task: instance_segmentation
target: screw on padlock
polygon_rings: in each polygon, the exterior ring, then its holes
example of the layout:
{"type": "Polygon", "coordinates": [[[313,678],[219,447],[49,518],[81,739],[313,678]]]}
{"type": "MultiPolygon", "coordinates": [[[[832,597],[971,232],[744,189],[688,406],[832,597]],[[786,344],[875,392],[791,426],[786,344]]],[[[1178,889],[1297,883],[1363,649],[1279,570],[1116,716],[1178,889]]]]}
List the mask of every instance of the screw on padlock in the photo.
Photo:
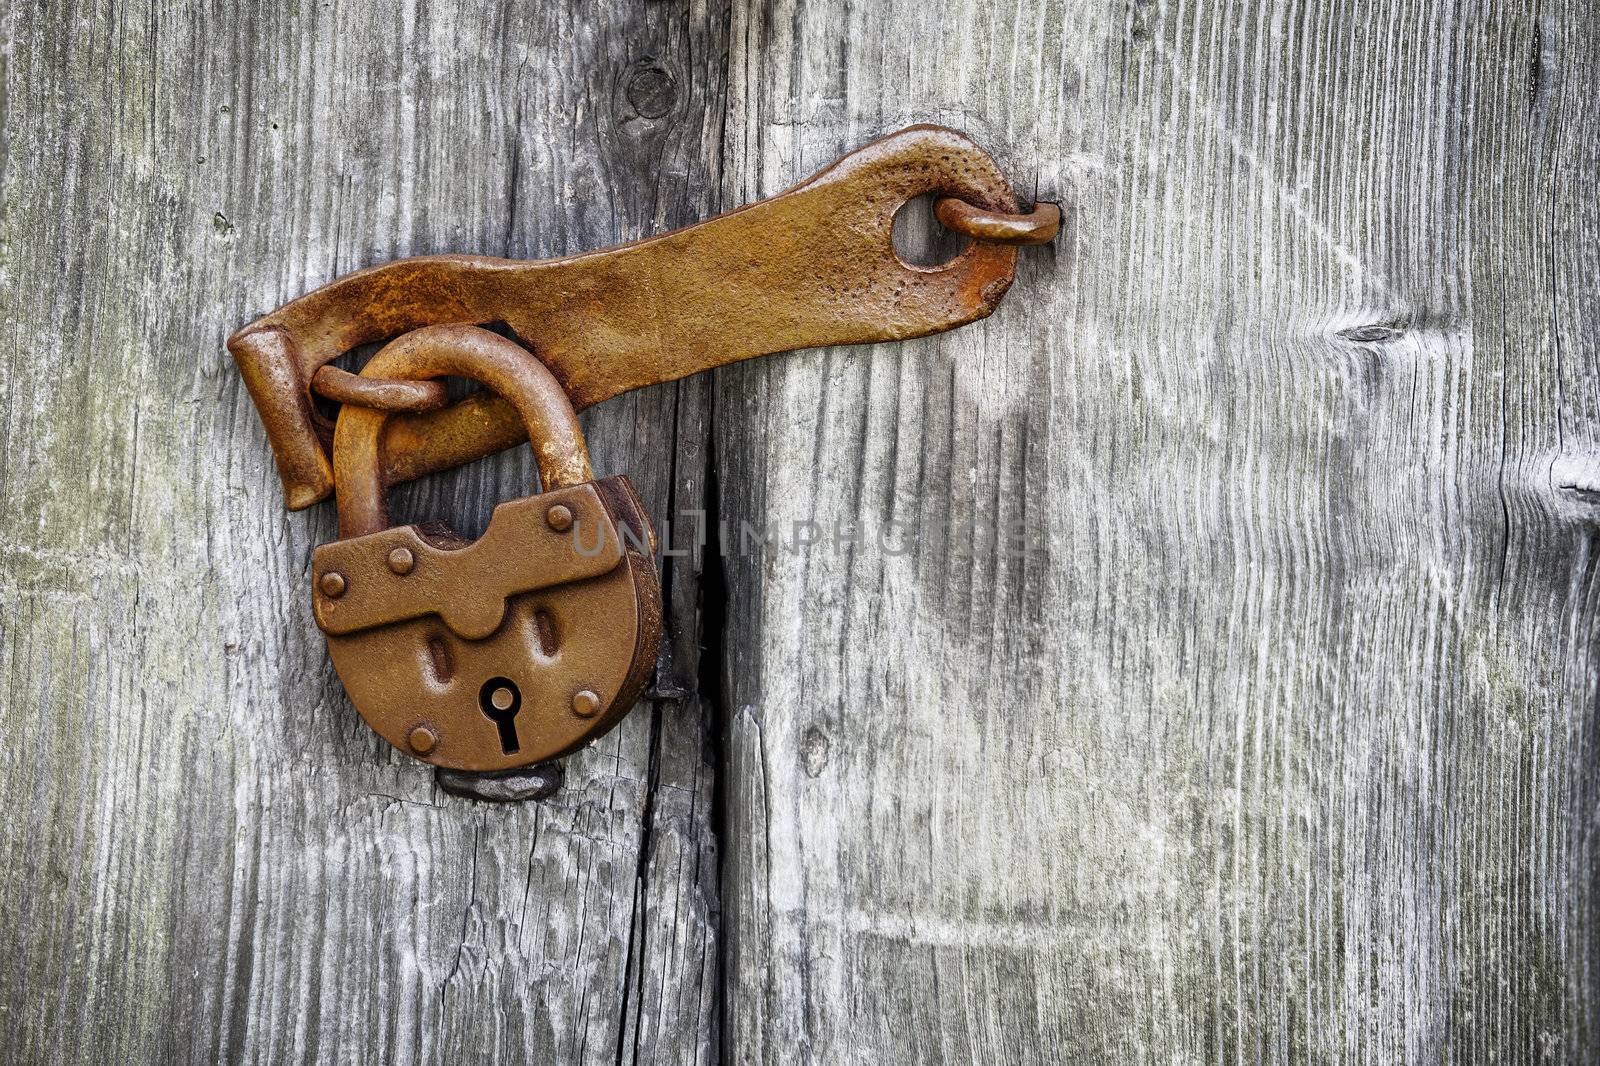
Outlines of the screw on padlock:
{"type": "Polygon", "coordinates": [[[472,543],[440,525],[390,527],[381,465],[387,412],[345,405],[335,428],[332,461],[342,539],[317,548],[313,557],[314,614],[351,701],[371,727],[399,750],[438,767],[475,772],[503,771],[561,757],[609,730],[637,700],[654,667],[661,629],[660,589],[648,552],[655,538],[643,505],[625,476],[595,480],[573,406],[549,370],[519,344],[476,326],[450,325],[416,329],[385,346],[363,368],[363,377],[426,380],[451,375],[475,379],[507,400],[519,414],[533,447],[544,492],[498,505],[483,536],[472,543]]]}

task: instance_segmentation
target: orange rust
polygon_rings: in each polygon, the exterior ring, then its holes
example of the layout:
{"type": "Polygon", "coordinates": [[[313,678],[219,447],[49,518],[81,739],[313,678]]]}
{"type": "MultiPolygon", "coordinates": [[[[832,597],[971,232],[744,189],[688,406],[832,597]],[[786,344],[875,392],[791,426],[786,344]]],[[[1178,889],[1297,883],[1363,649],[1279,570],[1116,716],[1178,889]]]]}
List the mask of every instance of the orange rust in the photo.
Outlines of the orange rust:
{"type": "MultiPolygon", "coordinates": [[[[1015,275],[1016,247],[979,240],[947,264],[927,268],[906,264],[892,250],[892,219],[911,198],[932,193],[1004,215],[1016,213],[1017,202],[995,162],[969,138],[945,127],[914,126],[871,143],[786,192],[688,228],[605,250],[540,262],[451,255],[405,259],[355,272],[300,298],[238,331],[227,342],[266,426],[292,510],[324,499],[334,490],[328,426],[311,403],[311,385],[319,370],[353,348],[435,325],[503,323],[544,363],[578,410],[625,392],[756,356],[799,348],[897,340],[946,330],[990,315],[1015,275]]],[[[477,395],[440,410],[390,418],[382,440],[383,482],[391,484],[485,456],[526,439],[515,410],[501,398],[477,395]]]]}
{"type": "Polygon", "coordinates": [[[935,215],[943,226],[977,240],[1018,245],[1039,245],[1049,243],[1057,236],[1061,221],[1061,210],[1058,204],[1046,202],[1037,203],[1028,213],[1019,213],[988,210],[957,198],[942,198],[935,204],[935,215]]]}
{"type": "Polygon", "coordinates": [[[499,504],[483,537],[470,543],[443,527],[388,527],[380,444],[388,413],[346,405],[334,431],[333,468],[338,488],[341,540],[318,547],[313,554],[313,611],[336,669],[360,715],[390,744],[416,758],[455,771],[500,772],[555,758],[589,742],[615,725],[639,698],[654,666],[663,624],[655,566],[638,549],[655,542],[648,518],[626,477],[593,481],[586,448],[573,408],[547,368],[516,343],[471,325],[421,327],[380,350],[363,372],[375,378],[428,379],[449,373],[479,380],[505,397],[534,445],[545,493],[499,504]]]}

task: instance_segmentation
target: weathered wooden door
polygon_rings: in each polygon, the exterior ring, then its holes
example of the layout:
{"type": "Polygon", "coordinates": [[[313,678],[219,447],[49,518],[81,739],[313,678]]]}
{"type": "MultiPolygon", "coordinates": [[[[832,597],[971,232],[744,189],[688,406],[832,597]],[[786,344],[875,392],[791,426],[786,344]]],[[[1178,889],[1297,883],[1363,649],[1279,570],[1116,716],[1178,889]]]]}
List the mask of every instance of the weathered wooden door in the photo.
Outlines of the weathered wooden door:
{"type": "MultiPolygon", "coordinates": [[[[1600,513],[1600,23],[1589,0],[1196,0],[597,2],[10,3],[5,4],[0,136],[1,509],[0,1060],[7,1062],[1582,1062],[1600,1055],[1595,683],[1600,513]],[[545,802],[499,807],[452,798],[366,730],[343,697],[307,608],[308,552],[336,532],[328,507],[286,514],[263,433],[221,341],[235,327],[344,271],[404,255],[448,250],[534,258],[595,248],[671,228],[775,192],[872,137],[921,120],[964,128],[996,156],[1023,196],[1063,199],[1072,222],[1053,249],[1031,255],[998,315],[937,339],[770,359],[612,400],[584,416],[598,470],[630,473],[660,520],[708,509],[726,529],[700,553],[664,558],[673,654],[652,702],[567,766],[565,788],[545,802]],[[761,548],[741,531],[814,529],[817,544],[761,548]]],[[[400,509],[476,527],[532,470],[526,448],[408,489],[400,509]]]]}

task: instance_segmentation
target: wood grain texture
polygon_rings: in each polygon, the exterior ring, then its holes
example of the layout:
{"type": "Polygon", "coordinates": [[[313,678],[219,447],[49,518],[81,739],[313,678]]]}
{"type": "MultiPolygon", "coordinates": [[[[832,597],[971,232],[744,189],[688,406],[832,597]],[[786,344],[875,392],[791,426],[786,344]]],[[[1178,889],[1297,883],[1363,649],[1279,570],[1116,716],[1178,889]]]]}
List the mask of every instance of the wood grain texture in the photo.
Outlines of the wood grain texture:
{"type": "Polygon", "coordinates": [[[1583,1062],[1600,1056],[1596,871],[1597,321],[1597,27],[1592,5],[1393,0],[950,3],[781,0],[737,9],[731,33],[726,174],[732,200],[770,193],[878,132],[923,119],[962,127],[993,151],[1019,188],[1066,198],[1073,223],[1052,254],[1028,255],[1012,295],[987,323],[905,346],[825,351],[719,371],[715,419],[723,513],[731,527],[860,527],[863,540],[728,557],[725,894],[727,1056],[735,1062],[1583,1062]],[[888,551],[871,532],[893,520],[922,530],[909,552],[888,551]]]}
{"type": "MultiPolygon", "coordinates": [[[[221,343],[232,328],[342,272],[400,255],[452,251],[535,257],[600,247],[701,218],[716,208],[726,13],[695,5],[336,3],[5,5],[0,213],[4,408],[0,450],[0,640],[4,653],[0,799],[12,816],[0,852],[0,1060],[19,1063],[118,1062],[711,1061],[717,966],[711,788],[698,704],[677,698],[646,708],[567,766],[566,786],[552,801],[499,808],[452,799],[435,788],[429,769],[390,752],[356,717],[329,668],[306,596],[310,548],[335,534],[332,510],[285,514],[262,430],[221,343]]],[[[627,472],[657,513],[704,484],[705,383],[636,396],[586,418],[599,471],[627,472]]],[[[481,530],[496,499],[525,491],[532,468],[525,450],[401,494],[399,510],[481,530]]],[[[693,676],[694,599],[673,595],[675,641],[693,676]]]]}
{"type": "MultiPolygon", "coordinates": [[[[0,11],[0,651],[0,789],[13,829],[0,837],[0,1062],[1585,1062],[1600,1056],[1600,791],[1594,721],[1600,557],[1600,22],[1582,0],[1178,0],[633,2],[173,5],[8,3],[0,11]],[[230,329],[344,271],[407,253],[563,254],[656,232],[777,191],[877,135],[920,120],[962,127],[991,149],[1024,195],[1061,196],[1071,223],[1055,248],[1031,252],[1003,309],[988,322],[913,344],[803,353],[617,399],[585,414],[597,471],[629,473],[657,516],[707,509],[721,518],[720,553],[662,560],[672,627],[654,701],[570,765],[554,799],[505,809],[452,799],[359,723],[328,667],[305,595],[311,547],[335,533],[331,509],[285,514],[262,431],[221,345],[230,329]]],[[[477,529],[532,473],[525,451],[404,489],[397,510],[477,529]]]]}

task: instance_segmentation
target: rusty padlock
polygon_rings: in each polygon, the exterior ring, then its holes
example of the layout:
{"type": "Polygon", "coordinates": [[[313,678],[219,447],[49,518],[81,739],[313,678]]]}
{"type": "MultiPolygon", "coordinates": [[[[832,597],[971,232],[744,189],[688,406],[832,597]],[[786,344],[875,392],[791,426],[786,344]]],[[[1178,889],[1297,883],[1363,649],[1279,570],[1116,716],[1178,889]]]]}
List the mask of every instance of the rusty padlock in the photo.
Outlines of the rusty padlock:
{"type": "Polygon", "coordinates": [[[470,542],[442,525],[389,526],[382,442],[387,412],[349,405],[341,408],[334,435],[332,462],[342,539],[317,548],[313,556],[314,614],[351,701],[372,728],[401,751],[439,767],[480,772],[522,767],[566,754],[607,731],[632,707],[653,671],[661,630],[660,589],[653,564],[654,534],[646,512],[626,476],[594,480],[574,406],[549,370],[521,345],[475,325],[442,325],[413,330],[388,344],[367,363],[362,375],[381,379],[424,380],[450,375],[475,379],[513,405],[532,443],[544,492],[499,504],[482,538],[470,542]]]}
{"type": "Polygon", "coordinates": [[[605,249],[532,262],[471,255],[422,256],[366,267],[289,302],[237,331],[228,341],[272,446],[289,508],[300,510],[336,493],[342,538],[314,554],[315,616],[353,703],[373,729],[401,750],[459,775],[439,774],[442,787],[485,798],[509,798],[454,779],[523,767],[567,753],[612,726],[647,684],[660,638],[661,610],[649,520],[625,477],[593,481],[574,412],[621,394],[750,358],[803,347],[890,341],[941,332],[985,317],[996,308],[1015,277],[1018,245],[1047,243],[1060,226],[1060,207],[1040,202],[1024,213],[994,159],[955,130],[920,124],[876,140],[783,193],[684,229],[605,249]],[[474,544],[438,527],[388,528],[386,487],[514,446],[531,437],[546,493],[500,505],[485,535],[474,544]],[[936,195],[936,217],[972,243],[945,264],[904,262],[893,245],[894,221],[913,198],[936,195]],[[449,405],[440,375],[477,377],[492,389],[449,405]],[[334,365],[357,348],[388,341],[358,376],[334,365]],[[318,410],[317,399],[343,404],[335,426],[318,410]],[[480,328],[498,322],[518,341],[480,328]]]}

